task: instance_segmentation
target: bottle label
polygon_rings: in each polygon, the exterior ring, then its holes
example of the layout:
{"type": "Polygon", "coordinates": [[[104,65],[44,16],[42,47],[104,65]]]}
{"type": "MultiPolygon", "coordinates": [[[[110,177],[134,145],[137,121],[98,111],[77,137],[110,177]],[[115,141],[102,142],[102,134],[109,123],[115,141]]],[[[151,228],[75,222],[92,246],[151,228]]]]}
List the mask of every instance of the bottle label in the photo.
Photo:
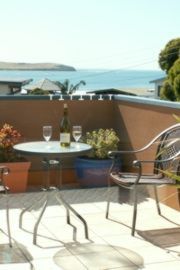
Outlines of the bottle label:
{"type": "Polygon", "coordinates": [[[60,133],[60,142],[63,143],[69,143],[70,141],[70,133],[60,133]]]}

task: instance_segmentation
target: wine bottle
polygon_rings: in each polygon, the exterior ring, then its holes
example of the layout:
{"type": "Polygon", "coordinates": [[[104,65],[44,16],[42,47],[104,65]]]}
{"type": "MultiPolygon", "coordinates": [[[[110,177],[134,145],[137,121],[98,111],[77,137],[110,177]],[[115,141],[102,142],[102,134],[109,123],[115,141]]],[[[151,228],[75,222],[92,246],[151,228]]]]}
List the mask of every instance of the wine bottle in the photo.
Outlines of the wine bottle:
{"type": "Polygon", "coordinates": [[[60,125],[60,146],[65,147],[69,147],[70,145],[71,130],[71,126],[68,114],[68,108],[67,104],[64,104],[63,118],[62,119],[60,125]]]}

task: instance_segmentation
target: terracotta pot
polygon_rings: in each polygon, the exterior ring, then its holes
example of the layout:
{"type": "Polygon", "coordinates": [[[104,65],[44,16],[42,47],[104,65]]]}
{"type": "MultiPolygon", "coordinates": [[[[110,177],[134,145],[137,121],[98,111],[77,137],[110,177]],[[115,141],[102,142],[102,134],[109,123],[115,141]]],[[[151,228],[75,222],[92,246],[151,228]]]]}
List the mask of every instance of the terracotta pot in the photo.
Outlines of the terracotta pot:
{"type": "Polygon", "coordinates": [[[26,161],[28,162],[22,162],[0,163],[0,165],[5,166],[7,166],[10,170],[9,174],[8,175],[4,175],[4,179],[6,186],[8,186],[10,188],[10,192],[14,193],[21,192],[26,192],[28,176],[28,171],[30,167],[31,163],[32,162],[26,161]]]}

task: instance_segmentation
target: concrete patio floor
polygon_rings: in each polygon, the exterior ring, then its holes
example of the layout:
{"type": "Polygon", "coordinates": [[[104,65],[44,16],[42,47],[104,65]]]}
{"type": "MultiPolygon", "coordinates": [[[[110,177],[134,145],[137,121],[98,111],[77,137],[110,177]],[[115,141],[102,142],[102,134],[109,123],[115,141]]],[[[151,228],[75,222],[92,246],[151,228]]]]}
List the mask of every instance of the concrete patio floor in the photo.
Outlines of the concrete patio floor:
{"type": "Polygon", "coordinates": [[[81,214],[88,223],[89,233],[89,241],[84,236],[84,232],[82,224],[72,215],[72,222],[77,228],[77,237],[73,239],[73,227],[66,223],[66,213],[64,207],[58,204],[54,199],[53,192],[51,194],[51,199],[39,227],[38,233],[37,246],[33,245],[32,240],[32,236],[33,226],[40,210],[40,204],[34,207],[32,211],[25,214],[23,225],[24,231],[18,227],[19,215],[22,208],[29,205],[33,202],[37,202],[42,193],[38,192],[30,192],[23,194],[10,194],[9,197],[11,229],[13,240],[13,248],[10,248],[8,244],[7,231],[5,219],[5,199],[1,197],[0,204],[0,214],[1,218],[0,233],[0,270],[24,270],[28,269],[35,270],[56,270],[61,269],[70,270],[79,269],[77,270],[94,269],[100,270],[105,269],[135,270],[139,269],[156,270],[180,270],[180,225],[180,212],[161,204],[162,213],[168,218],[158,216],[154,200],[143,195],[141,197],[138,206],[137,229],[138,231],[133,238],[131,234],[132,207],[131,200],[123,203],[118,203],[118,187],[112,187],[110,192],[112,201],[110,208],[110,219],[105,219],[105,213],[107,197],[107,188],[83,189],[73,189],[60,191],[73,208],[81,214]],[[169,219],[175,222],[175,224],[167,220],[169,219]]]}

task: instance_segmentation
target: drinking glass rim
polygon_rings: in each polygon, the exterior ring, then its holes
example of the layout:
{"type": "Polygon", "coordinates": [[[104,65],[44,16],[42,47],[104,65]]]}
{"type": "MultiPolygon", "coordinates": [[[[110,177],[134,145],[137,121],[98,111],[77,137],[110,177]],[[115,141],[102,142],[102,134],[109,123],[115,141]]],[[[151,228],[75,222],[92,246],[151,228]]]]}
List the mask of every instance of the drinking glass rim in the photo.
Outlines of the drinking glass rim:
{"type": "Polygon", "coordinates": [[[43,128],[52,128],[52,126],[50,125],[44,125],[43,128]]]}
{"type": "Polygon", "coordinates": [[[78,128],[76,127],[81,128],[83,127],[80,125],[73,125],[73,128],[78,128]]]}

